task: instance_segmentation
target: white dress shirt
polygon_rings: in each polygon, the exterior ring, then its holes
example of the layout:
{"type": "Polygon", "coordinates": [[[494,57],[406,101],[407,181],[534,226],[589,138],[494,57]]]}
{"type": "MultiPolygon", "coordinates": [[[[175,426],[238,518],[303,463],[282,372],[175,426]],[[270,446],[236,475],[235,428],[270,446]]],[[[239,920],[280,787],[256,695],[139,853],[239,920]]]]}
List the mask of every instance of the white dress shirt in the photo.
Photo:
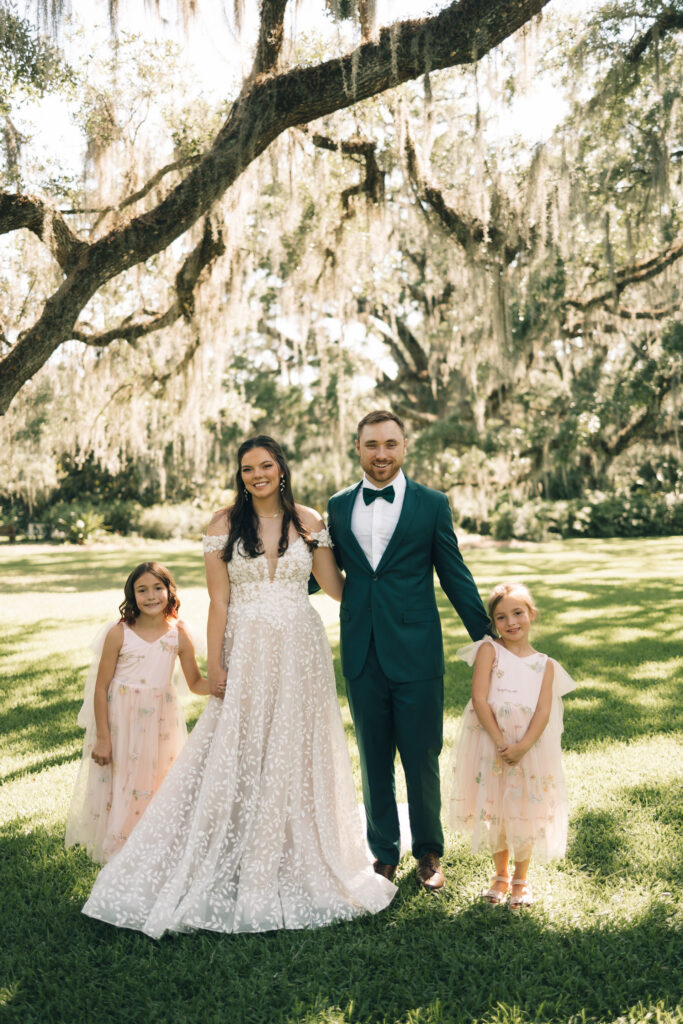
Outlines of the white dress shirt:
{"type": "Polygon", "coordinates": [[[364,475],[361,486],[356,497],[352,513],[351,528],[372,568],[376,569],[393,534],[401,513],[406,487],[406,478],[400,469],[398,475],[390,482],[395,492],[394,501],[390,503],[382,498],[374,500],[371,504],[366,505],[363,496],[363,488],[382,490],[364,475]]]}

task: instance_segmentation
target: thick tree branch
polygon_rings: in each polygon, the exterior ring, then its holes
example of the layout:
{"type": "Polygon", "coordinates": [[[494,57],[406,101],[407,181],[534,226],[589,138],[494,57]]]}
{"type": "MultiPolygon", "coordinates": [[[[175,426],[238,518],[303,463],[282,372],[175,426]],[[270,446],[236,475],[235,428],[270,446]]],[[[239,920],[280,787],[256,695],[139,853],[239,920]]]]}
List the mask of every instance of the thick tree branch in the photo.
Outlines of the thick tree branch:
{"type": "Polygon", "coordinates": [[[288,0],[261,0],[260,27],[255,60],[252,72],[253,76],[273,71],[277,64],[284,40],[284,16],[288,0]]]}
{"type": "Polygon", "coordinates": [[[648,309],[639,310],[621,309],[617,310],[616,314],[619,318],[627,320],[661,320],[666,319],[673,315],[675,311],[673,308],[668,308],[648,309]]]}
{"type": "Polygon", "coordinates": [[[341,195],[342,205],[346,215],[350,213],[350,200],[352,196],[366,194],[373,203],[378,204],[384,200],[384,175],[379,166],[376,156],[376,142],[358,137],[338,141],[319,134],[313,134],[312,141],[316,147],[339,152],[356,157],[361,157],[365,165],[365,175],[362,181],[355,185],[343,190],[341,195]]]}
{"type": "Polygon", "coordinates": [[[221,233],[214,235],[210,225],[207,221],[201,242],[186,258],[176,277],[176,299],[165,312],[146,320],[133,320],[131,316],[115,328],[94,334],[77,328],[72,332],[72,337],[90,346],[105,347],[115,340],[123,340],[134,345],[139,338],[172,325],[181,317],[190,320],[194,312],[195,290],[204,271],[220,256],[225,252],[225,245],[221,233]]]}
{"type": "Polygon", "coordinates": [[[428,379],[429,360],[424,350],[402,319],[393,315],[390,308],[383,304],[374,306],[371,314],[377,323],[385,341],[390,346],[397,361],[406,369],[409,365],[400,348],[396,345],[395,338],[399,339],[412,364],[411,372],[416,376],[424,379],[428,379]]]}
{"type": "Polygon", "coordinates": [[[95,333],[91,333],[77,327],[72,332],[72,338],[92,347],[105,347],[117,340],[122,340],[134,345],[139,338],[171,325],[177,321],[181,315],[180,303],[175,300],[164,313],[144,321],[128,318],[116,327],[106,331],[95,333]]]}
{"type": "Polygon", "coordinates": [[[660,40],[669,32],[683,29],[683,12],[674,10],[671,6],[661,12],[652,24],[632,45],[625,57],[625,61],[630,64],[637,64],[643,54],[655,40],[660,40]]]}
{"type": "Polygon", "coordinates": [[[513,240],[494,221],[485,226],[478,218],[465,218],[448,204],[442,191],[427,181],[420,168],[415,149],[410,133],[406,131],[406,138],[404,147],[408,176],[423,211],[427,208],[435,215],[440,226],[450,237],[454,238],[468,254],[474,256],[483,247],[487,255],[494,255],[508,265],[527,247],[519,232],[513,240]]]}
{"type": "Polygon", "coordinates": [[[8,193],[0,193],[0,234],[6,233],[25,228],[33,232],[47,247],[64,271],[68,273],[75,265],[81,254],[87,250],[88,243],[82,239],[68,226],[59,212],[39,197],[34,196],[8,193]]]}
{"type": "Polygon", "coordinates": [[[618,90],[624,80],[634,82],[638,80],[640,59],[653,42],[661,40],[668,32],[683,29],[683,13],[670,7],[663,10],[648,29],[637,38],[626,53],[622,61],[611,68],[596,91],[583,108],[588,113],[594,112],[607,96],[618,90]]]}
{"type": "Polygon", "coordinates": [[[281,133],[295,125],[307,123],[437,69],[474,62],[543,10],[549,0],[455,0],[433,17],[400,22],[382,29],[376,38],[348,54],[311,67],[299,67],[282,74],[262,75],[247,83],[216,139],[199,164],[154,208],[79,250],[77,260],[68,260],[69,274],[61,286],[46,302],[41,316],[0,363],[0,414],[4,413],[20,387],[44,364],[55,349],[71,336],[77,317],[90,298],[107,281],[161,251],[187,231],[237,179],[248,165],[281,133]]]}
{"type": "Polygon", "coordinates": [[[588,286],[599,290],[586,299],[570,298],[565,299],[565,306],[579,311],[584,314],[597,307],[603,307],[617,314],[616,304],[622,292],[630,285],[642,283],[657,276],[665,269],[683,256],[683,237],[680,237],[667,249],[644,261],[628,265],[616,271],[609,282],[599,281],[588,286]]]}

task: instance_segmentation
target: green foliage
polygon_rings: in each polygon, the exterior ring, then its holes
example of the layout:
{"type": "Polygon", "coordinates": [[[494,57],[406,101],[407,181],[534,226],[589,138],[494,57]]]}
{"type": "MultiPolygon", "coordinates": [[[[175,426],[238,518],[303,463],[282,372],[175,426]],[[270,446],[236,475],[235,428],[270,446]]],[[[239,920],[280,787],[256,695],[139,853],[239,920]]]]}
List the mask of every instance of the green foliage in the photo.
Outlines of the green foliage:
{"type": "Polygon", "coordinates": [[[105,529],[123,535],[141,532],[141,518],[145,508],[139,501],[115,499],[107,502],[101,506],[105,529]]]}
{"type": "Polygon", "coordinates": [[[170,105],[165,114],[173,143],[176,158],[190,158],[199,156],[206,150],[220,128],[228,113],[228,103],[217,108],[209,103],[203,97],[199,97],[178,110],[170,105]]]}
{"type": "Polygon", "coordinates": [[[60,478],[58,486],[51,499],[55,501],[70,501],[82,498],[96,504],[109,504],[115,501],[124,502],[136,501],[143,505],[150,505],[159,500],[159,486],[156,480],[150,481],[145,479],[144,464],[129,458],[124,467],[117,473],[113,473],[97,459],[93,453],[75,455],[63,454],[59,460],[58,466],[60,478]]]}
{"type": "Polygon", "coordinates": [[[26,94],[36,97],[50,91],[57,91],[68,84],[73,84],[74,74],[57,47],[39,34],[29,21],[18,14],[16,3],[3,0],[0,4],[0,112],[8,113],[7,99],[20,87],[26,94]]]}
{"type": "MultiPolygon", "coordinates": [[[[496,540],[518,539],[522,540],[541,541],[551,536],[600,538],[677,536],[683,534],[683,494],[679,492],[653,492],[643,488],[630,491],[617,491],[609,495],[598,492],[588,492],[582,498],[552,502],[539,499],[529,500],[516,504],[510,496],[503,495],[486,525],[496,540]]],[[[474,525],[467,522],[463,526],[474,525]]]]}
{"type": "Polygon", "coordinates": [[[60,501],[49,507],[43,515],[49,536],[55,539],[60,539],[71,543],[82,544],[100,532],[104,525],[105,517],[94,507],[85,502],[67,501],[60,501]]]}
{"type": "Polygon", "coordinates": [[[656,494],[641,490],[630,492],[617,492],[609,496],[597,495],[583,502],[568,503],[564,530],[557,530],[564,536],[614,537],[666,536],[683,534],[683,494],[656,494]]]}

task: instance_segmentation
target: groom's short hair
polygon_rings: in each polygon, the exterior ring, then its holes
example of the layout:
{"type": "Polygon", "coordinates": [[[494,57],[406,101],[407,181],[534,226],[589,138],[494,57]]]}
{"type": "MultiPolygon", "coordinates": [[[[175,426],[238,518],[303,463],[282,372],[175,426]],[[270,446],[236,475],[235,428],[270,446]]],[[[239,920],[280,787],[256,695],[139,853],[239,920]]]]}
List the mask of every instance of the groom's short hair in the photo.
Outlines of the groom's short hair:
{"type": "Polygon", "coordinates": [[[403,422],[398,415],[388,410],[376,410],[365,415],[359,422],[357,428],[357,436],[359,440],[362,429],[366,426],[388,421],[392,421],[396,423],[404,436],[405,438],[405,427],[403,422]]]}

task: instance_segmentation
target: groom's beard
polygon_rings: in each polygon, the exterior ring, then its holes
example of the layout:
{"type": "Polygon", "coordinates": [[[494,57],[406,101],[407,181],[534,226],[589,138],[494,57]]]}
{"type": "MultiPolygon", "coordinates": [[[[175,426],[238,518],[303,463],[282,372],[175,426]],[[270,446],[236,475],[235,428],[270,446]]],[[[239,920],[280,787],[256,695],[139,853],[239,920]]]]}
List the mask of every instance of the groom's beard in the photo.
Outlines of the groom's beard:
{"type": "Polygon", "coordinates": [[[370,469],[365,469],[366,476],[374,483],[380,486],[384,486],[392,482],[398,474],[401,467],[399,463],[398,467],[393,461],[383,467],[379,466],[371,465],[370,469]]]}

